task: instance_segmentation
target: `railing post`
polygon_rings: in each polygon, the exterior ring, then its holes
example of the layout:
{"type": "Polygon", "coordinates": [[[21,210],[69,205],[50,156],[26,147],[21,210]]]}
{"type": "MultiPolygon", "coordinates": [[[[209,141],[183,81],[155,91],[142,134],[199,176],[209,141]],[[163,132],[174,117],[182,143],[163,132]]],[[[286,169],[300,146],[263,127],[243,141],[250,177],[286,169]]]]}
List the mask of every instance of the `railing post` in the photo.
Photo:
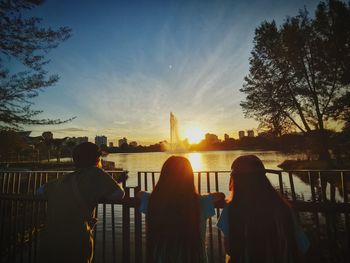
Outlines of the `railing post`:
{"type": "Polygon", "coordinates": [[[153,172],[151,173],[152,185],[152,191],[154,189],[155,185],[155,173],[153,172]]]}
{"type": "Polygon", "coordinates": [[[200,195],[201,191],[201,172],[199,172],[197,173],[198,177],[198,192],[200,195]]]}
{"type": "Polygon", "coordinates": [[[111,207],[111,212],[112,234],[112,261],[113,263],[116,262],[116,249],[115,232],[115,216],[114,205],[112,202],[111,207]]]}
{"type": "MultiPolygon", "coordinates": [[[[122,250],[123,248],[122,255],[123,263],[126,263],[130,262],[130,208],[128,204],[123,204],[122,211],[122,219],[123,223],[122,228],[122,250]]],[[[125,190],[125,198],[129,198],[130,197],[129,188],[124,188],[125,190]]]]}
{"type": "Polygon", "coordinates": [[[30,192],[31,180],[32,176],[32,172],[29,172],[28,175],[28,179],[27,190],[27,194],[31,193],[30,192]]]}
{"type": "MultiPolygon", "coordinates": [[[[33,231],[29,231],[29,250],[28,252],[29,262],[32,262],[32,258],[34,253],[32,253],[33,247],[33,231]]],[[[33,200],[29,202],[31,209],[30,208],[31,214],[29,214],[29,221],[30,229],[33,229],[34,223],[34,200],[33,200]]]]}
{"type": "Polygon", "coordinates": [[[37,180],[38,174],[36,171],[34,174],[34,180],[33,189],[33,193],[35,193],[37,188],[37,180]]]}
{"type": "Polygon", "coordinates": [[[346,176],[343,171],[342,173],[341,171],[341,179],[342,187],[343,197],[343,201],[344,203],[348,203],[348,198],[347,193],[346,182],[347,184],[346,176]]]}
{"type": "Polygon", "coordinates": [[[291,189],[292,199],[294,201],[296,201],[296,197],[294,184],[292,172],[288,172],[290,184],[291,189]]]}
{"type": "Polygon", "coordinates": [[[318,175],[320,183],[321,191],[321,201],[326,201],[327,199],[326,191],[327,185],[327,181],[325,181],[321,173],[321,171],[318,171],[318,175]]]}
{"type": "Polygon", "coordinates": [[[10,172],[6,174],[8,175],[7,182],[7,187],[5,192],[8,193],[10,193],[10,188],[11,176],[12,172],[11,174],[10,172]]]}
{"type": "MultiPolygon", "coordinates": [[[[209,254],[210,258],[210,262],[214,262],[214,255],[213,240],[212,225],[212,221],[211,216],[208,221],[209,227],[209,244],[210,252],[209,254]]],[[[208,172],[206,173],[207,187],[207,192],[210,193],[210,173],[208,172]]]]}
{"type": "Polygon", "coordinates": [[[21,213],[23,216],[23,220],[21,220],[21,223],[20,223],[22,227],[21,226],[20,237],[20,262],[22,263],[24,260],[24,246],[25,238],[26,222],[26,218],[27,214],[26,210],[27,206],[27,202],[25,199],[23,202],[23,211],[21,211],[21,213]]]}
{"type": "Polygon", "coordinates": [[[17,193],[20,194],[21,186],[22,173],[20,171],[18,174],[18,180],[17,189],[17,193]]]}
{"type": "Polygon", "coordinates": [[[12,256],[13,262],[16,262],[17,250],[17,231],[18,225],[19,207],[18,209],[19,200],[14,200],[14,216],[13,220],[14,222],[14,226],[13,231],[14,229],[13,236],[13,254],[12,256]]]}
{"type": "Polygon", "coordinates": [[[278,173],[279,185],[280,193],[283,197],[284,193],[283,184],[282,176],[282,172],[279,171],[278,173]]]}
{"type": "Polygon", "coordinates": [[[140,192],[142,190],[141,185],[141,172],[138,172],[137,175],[137,187],[138,185],[140,192]]]}
{"type": "Polygon", "coordinates": [[[148,191],[148,181],[147,178],[148,180],[147,176],[148,178],[148,173],[146,172],[144,172],[144,181],[145,191],[148,191]]]}
{"type": "Polygon", "coordinates": [[[34,257],[33,261],[36,262],[37,262],[37,258],[38,242],[38,232],[39,220],[40,206],[40,202],[41,201],[37,202],[34,201],[35,206],[36,207],[32,209],[34,210],[35,208],[34,214],[34,251],[33,255],[34,257]]]}
{"type": "MultiPolygon", "coordinates": [[[[341,172],[341,180],[343,196],[343,203],[348,203],[348,192],[346,187],[347,183],[347,179],[345,174],[343,173],[345,172],[341,172]]],[[[345,230],[347,234],[346,240],[348,249],[350,246],[350,235],[349,230],[350,232],[349,214],[348,213],[344,213],[345,219],[345,230]]],[[[349,258],[349,250],[350,249],[346,250],[346,257],[349,258]]]]}
{"type": "MultiPolygon", "coordinates": [[[[135,234],[135,262],[137,263],[141,263],[142,261],[142,219],[142,215],[139,210],[139,206],[135,206],[134,214],[135,234]]],[[[140,191],[140,186],[137,186],[134,191],[135,191],[135,195],[136,197],[136,193],[140,191]]]]}
{"type": "Polygon", "coordinates": [[[15,189],[16,177],[16,173],[15,172],[11,173],[13,174],[12,179],[13,177],[12,184],[12,191],[11,192],[12,194],[15,193],[15,189]]]}
{"type": "MultiPolygon", "coordinates": [[[[6,200],[4,200],[0,199],[0,214],[1,212],[0,221],[0,247],[3,248],[4,248],[5,242],[4,237],[5,239],[5,233],[4,235],[5,227],[6,209],[6,200]]],[[[4,253],[2,252],[0,252],[0,253],[4,253]]]]}
{"type": "Polygon", "coordinates": [[[102,221],[102,261],[103,263],[106,262],[106,255],[105,257],[106,251],[106,219],[106,205],[107,204],[103,203],[102,208],[102,214],[103,212],[102,221]]]}
{"type": "MultiPolygon", "coordinates": [[[[219,259],[220,261],[224,261],[223,257],[222,248],[222,239],[221,232],[218,228],[217,230],[218,238],[218,247],[219,259]]],[[[219,192],[218,174],[218,172],[215,172],[215,191],[218,192],[219,192]]],[[[220,216],[220,208],[216,208],[216,212],[217,222],[220,216]]]]}

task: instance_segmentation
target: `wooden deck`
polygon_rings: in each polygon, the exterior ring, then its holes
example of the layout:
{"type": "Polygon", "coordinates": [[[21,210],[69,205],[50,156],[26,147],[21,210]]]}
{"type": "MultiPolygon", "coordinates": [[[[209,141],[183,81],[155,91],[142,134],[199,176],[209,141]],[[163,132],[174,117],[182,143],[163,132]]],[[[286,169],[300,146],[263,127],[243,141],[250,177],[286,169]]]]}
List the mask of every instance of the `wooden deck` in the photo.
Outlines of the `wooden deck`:
{"type": "MultiPolygon", "coordinates": [[[[276,186],[281,193],[291,200],[304,229],[311,243],[310,250],[307,255],[307,262],[349,262],[349,246],[350,242],[349,219],[350,208],[349,199],[349,193],[350,171],[343,170],[331,171],[294,171],[286,172],[282,171],[268,170],[269,179],[277,181],[276,186]],[[309,193],[305,198],[295,187],[295,180],[302,180],[308,187],[309,193]]],[[[37,171],[33,172],[13,171],[0,171],[0,262],[36,262],[40,233],[44,227],[46,206],[46,200],[34,194],[37,188],[51,179],[58,177],[67,172],[37,171]]],[[[125,186],[126,192],[126,198],[120,202],[101,201],[96,210],[99,221],[94,233],[95,237],[95,262],[143,262],[145,251],[145,231],[144,216],[139,213],[138,208],[139,203],[134,195],[140,190],[152,191],[160,172],[141,171],[137,173],[137,186],[125,186]]],[[[216,209],[216,216],[208,220],[206,237],[208,258],[210,262],[224,262],[223,240],[220,232],[215,226],[222,208],[217,204],[216,209]]],[[[229,171],[205,171],[196,173],[196,182],[199,192],[206,192],[221,191],[219,181],[229,176],[229,171]]],[[[114,177],[123,171],[110,172],[114,177]]]]}

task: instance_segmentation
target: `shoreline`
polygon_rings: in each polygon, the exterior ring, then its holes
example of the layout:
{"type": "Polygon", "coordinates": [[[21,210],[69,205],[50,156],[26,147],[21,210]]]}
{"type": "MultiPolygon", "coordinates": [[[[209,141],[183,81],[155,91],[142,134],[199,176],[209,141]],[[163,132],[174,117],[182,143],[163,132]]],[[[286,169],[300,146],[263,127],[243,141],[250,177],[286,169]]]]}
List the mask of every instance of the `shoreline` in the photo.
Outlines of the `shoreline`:
{"type": "Polygon", "coordinates": [[[333,159],[329,161],[315,160],[286,160],[277,166],[282,169],[287,171],[292,170],[334,170],[339,169],[344,170],[350,170],[350,162],[344,159],[342,163],[337,162],[337,161],[333,159]]]}

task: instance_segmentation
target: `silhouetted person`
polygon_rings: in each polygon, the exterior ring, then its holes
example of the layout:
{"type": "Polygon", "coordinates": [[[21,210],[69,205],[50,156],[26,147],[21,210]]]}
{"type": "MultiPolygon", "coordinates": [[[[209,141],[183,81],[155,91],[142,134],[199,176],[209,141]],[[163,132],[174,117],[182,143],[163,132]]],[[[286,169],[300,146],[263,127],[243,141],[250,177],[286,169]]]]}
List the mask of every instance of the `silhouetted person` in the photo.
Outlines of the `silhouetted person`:
{"type": "Polygon", "coordinates": [[[226,206],[223,210],[217,225],[224,234],[225,238],[225,249],[228,256],[226,262],[251,263],[267,263],[299,262],[302,254],[308,249],[309,243],[305,235],[300,226],[297,222],[294,214],[288,202],[282,198],[276,190],[275,190],[266,176],[264,166],[260,159],[253,155],[239,156],[232,164],[231,169],[230,185],[231,197],[226,206]]]}
{"type": "Polygon", "coordinates": [[[140,192],[139,196],[141,199],[140,211],[146,214],[146,233],[147,239],[146,252],[147,262],[188,263],[206,262],[205,243],[205,235],[206,219],[216,214],[215,213],[213,202],[224,198],[224,194],[220,193],[215,193],[204,195],[199,195],[194,184],[194,176],[190,162],[184,157],[171,156],[164,164],[161,170],[159,179],[152,193],[140,192]]]}
{"type": "Polygon", "coordinates": [[[93,216],[93,211],[100,200],[104,198],[113,199],[120,199],[124,197],[124,192],[121,186],[111,178],[112,177],[97,166],[99,166],[101,153],[98,147],[92,143],[87,142],[79,145],[74,149],[73,156],[73,160],[77,170],[47,183],[44,188],[38,190],[47,194],[48,204],[46,226],[40,241],[40,261],[50,263],[54,262],[69,263],[84,263],[91,262],[93,255],[93,240],[92,231],[97,220],[93,216]]]}

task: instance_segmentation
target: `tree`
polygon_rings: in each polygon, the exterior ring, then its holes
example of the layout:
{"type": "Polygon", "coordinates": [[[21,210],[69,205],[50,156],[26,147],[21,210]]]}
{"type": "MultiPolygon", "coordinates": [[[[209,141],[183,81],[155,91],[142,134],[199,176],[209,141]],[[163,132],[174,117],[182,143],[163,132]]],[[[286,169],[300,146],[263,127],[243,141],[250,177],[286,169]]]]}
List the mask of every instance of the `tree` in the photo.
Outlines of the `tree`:
{"type": "Polygon", "coordinates": [[[57,163],[60,163],[61,151],[63,146],[65,142],[68,138],[69,137],[65,137],[62,139],[52,139],[52,145],[53,145],[56,152],[57,163]]]}
{"type": "Polygon", "coordinates": [[[76,146],[77,146],[77,142],[71,138],[70,137],[66,143],[66,146],[68,149],[70,156],[72,163],[73,161],[73,151],[76,146]]]}
{"type": "Polygon", "coordinates": [[[0,128],[4,129],[13,128],[17,129],[26,124],[38,125],[49,124],[59,124],[69,121],[74,118],[63,121],[59,119],[39,119],[35,117],[43,111],[32,110],[32,103],[31,99],[37,96],[42,90],[55,84],[59,79],[58,75],[49,75],[44,66],[50,62],[45,56],[49,50],[57,47],[59,43],[68,39],[71,34],[71,29],[67,27],[61,27],[56,30],[40,27],[41,19],[36,17],[26,17],[22,13],[42,4],[42,0],[0,0],[0,128]]]}
{"type": "Polygon", "coordinates": [[[11,156],[14,154],[16,155],[17,161],[21,161],[21,156],[20,156],[23,151],[24,150],[29,148],[29,146],[24,137],[22,134],[17,132],[4,130],[0,130],[0,160],[2,161],[6,161],[11,160],[11,156]]]}
{"type": "Polygon", "coordinates": [[[332,113],[334,116],[334,118],[337,118],[343,121],[344,123],[343,131],[345,132],[348,131],[349,133],[350,129],[350,91],[348,91],[345,95],[338,99],[335,104],[331,108],[332,113]]]}
{"type": "Polygon", "coordinates": [[[43,142],[43,146],[44,145],[47,152],[47,161],[50,162],[51,158],[51,152],[53,148],[53,139],[48,138],[44,138],[43,142]]]}
{"type": "MultiPolygon", "coordinates": [[[[318,142],[327,142],[326,124],[329,119],[336,120],[342,112],[333,109],[339,109],[337,102],[343,98],[349,88],[350,78],[350,6],[338,0],[330,0],[326,2],[320,2],[316,10],[314,19],[310,17],[306,9],[300,11],[296,17],[288,17],[281,26],[277,27],[275,21],[263,23],[255,30],[254,47],[251,53],[249,75],[245,77],[245,82],[241,90],[247,96],[241,104],[246,117],[252,117],[259,121],[262,126],[293,128],[298,130],[305,134],[311,133],[318,142]]],[[[320,154],[320,158],[329,158],[327,144],[320,154]]]]}

